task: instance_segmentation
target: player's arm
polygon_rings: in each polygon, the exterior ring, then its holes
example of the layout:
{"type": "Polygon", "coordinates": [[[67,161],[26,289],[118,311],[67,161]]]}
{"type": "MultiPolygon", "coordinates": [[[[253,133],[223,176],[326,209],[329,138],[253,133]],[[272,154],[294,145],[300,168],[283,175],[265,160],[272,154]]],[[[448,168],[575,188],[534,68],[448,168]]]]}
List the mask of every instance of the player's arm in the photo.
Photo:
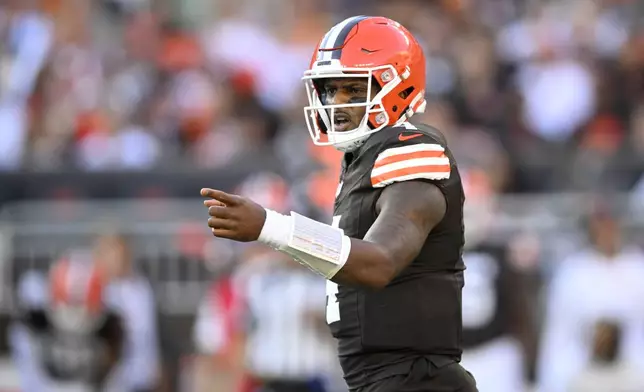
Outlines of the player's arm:
{"type": "Polygon", "coordinates": [[[383,288],[406,266],[418,255],[430,231],[441,221],[447,208],[444,196],[434,181],[449,179],[450,164],[442,146],[434,143],[422,143],[422,139],[416,137],[417,144],[389,147],[380,153],[371,172],[371,181],[374,188],[384,188],[376,204],[377,218],[363,240],[347,237],[341,229],[312,220],[293,212],[287,216],[263,208],[249,199],[210,189],[203,189],[201,195],[212,199],[205,201],[210,217],[208,223],[215,236],[240,241],[259,241],[285,253],[326,278],[338,282],[375,288],[383,288]]]}
{"type": "Polygon", "coordinates": [[[208,223],[215,236],[245,242],[257,240],[285,253],[324,277],[337,282],[374,288],[383,288],[418,255],[429,233],[444,216],[446,209],[446,201],[440,189],[432,183],[423,181],[406,181],[393,183],[384,189],[376,205],[377,218],[363,240],[347,237],[341,229],[308,218],[293,212],[287,216],[264,208],[246,198],[210,189],[202,189],[202,196],[214,199],[205,201],[210,217],[208,223]]]}
{"type": "Polygon", "coordinates": [[[331,279],[337,283],[366,286],[376,288],[384,287],[417,257],[429,233],[442,219],[446,210],[446,202],[443,194],[437,186],[429,182],[419,181],[408,181],[391,184],[384,189],[376,205],[378,217],[362,241],[351,237],[351,249],[347,261],[331,279]]]}

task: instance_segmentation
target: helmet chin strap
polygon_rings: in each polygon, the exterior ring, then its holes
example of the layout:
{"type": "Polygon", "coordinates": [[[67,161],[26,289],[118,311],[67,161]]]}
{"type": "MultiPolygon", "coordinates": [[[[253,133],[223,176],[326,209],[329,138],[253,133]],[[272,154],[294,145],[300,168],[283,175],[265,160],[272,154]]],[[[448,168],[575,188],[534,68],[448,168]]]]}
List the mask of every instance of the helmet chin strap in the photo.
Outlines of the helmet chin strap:
{"type": "Polygon", "coordinates": [[[371,134],[367,134],[357,138],[352,138],[347,141],[338,141],[333,144],[334,148],[342,152],[348,153],[354,151],[364,144],[371,134]]]}
{"type": "Polygon", "coordinates": [[[350,152],[354,151],[362,145],[374,132],[370,132],[371,130],[368,120],[369,114],[367,110],[359,126],[350,130],[342,132],[327,131],[327,136],[333,144],[334,148],[342,152],[350,152]],[[360,136],[356,136],[355,133],[361,130],[366,131],[360,133],[360,136]]]}
{"type": "MultiPolygon", "coordinates": [[[[329,139],[337,150],[344,152],[350,152],[354,151],[367,141],[367,139],[376,132],[369,132],[371,129],[368,124],[368,120],[363,120],[360,126],[352,130],[341,132],[327,132],[329,139]],[[365,127],[367,131],[361,136],[355,137],[347,137],[346,140],[342,140],[345,132],[350,135],[352,133],[361,129],[365,127]]],[[[412,105],[405,111],[395,123],[395,127],[409,120],[414,115],[417,113],[423,113],[426,106],[426,102],[422,102],[422,103],[415,112],[412,108],[412,105]]],[[[423,98],[420,93],[417,101],[415,98],[416,102],[423,98]]],[[[369,113],[365,113],[365,119],[368,119],[369,113]]]]}

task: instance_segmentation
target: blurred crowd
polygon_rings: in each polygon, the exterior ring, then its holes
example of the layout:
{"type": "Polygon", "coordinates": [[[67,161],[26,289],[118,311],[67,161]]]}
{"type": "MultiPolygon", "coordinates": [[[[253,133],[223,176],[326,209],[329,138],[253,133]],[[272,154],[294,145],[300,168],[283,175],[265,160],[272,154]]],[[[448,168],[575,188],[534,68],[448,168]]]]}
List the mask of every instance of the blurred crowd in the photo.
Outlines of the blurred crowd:
{"type": "Polygon", "coordinates": [[[75,169],[90,171],[145,170],[156,168],[219,168],[268,148],[280,155],[294,180],[308,172],[303,166],[313,157],[325,166],[337,160],[292,153],[309,149],[300,111],[305,99],[301,77],[316,42],[335,21],[354,12],[387,15],[409,27],[423,44],[427,56],[429,107],[422,119],[446,133],[464,168],[471,193],[599,190],[629,190],[638,185],[644,140],[642,4],[634,0],[564,1],[493,0],[311,1],[214,2],[209,8],[192,1],[192,8],[217,9],[206,23],[191,23],[189,17],[179,18],[165,2],[122,0],[83,1],[79,0],[6,0],[2,10],[2,72],[0,114],[3,132],[0,169],[45,171],[75,169]]]}
{"type": "MultiPolygon", "coordinates": [[[[624,212],[609,208],[613,192],[644,197],[644,3],[636,0],[253,0],[243,1],[63,0],[3,0],[0,11],[0,171],[19,173],[63,171],[180,171],[225,169],[263,154],[276,155],[284,168],[280,174],[258,174],[235,190],[279,212],[293,209],[328,219],[339,172],[340,154],[329,148],[313,148],[303,120],[305,89],[300,79],[317,41],[335,23],[353,14],[384,15],[408,27],[423,45],[427,59],[429,105],[418,119],[444,132],[459,163],[469,204],[465,261],[468,266],[464,296],[464,324],[473,331],[498,322],[491,341],[472,333],[463,362],[479,380],[481,392],[521,392],[526,384],[535,384],[540,392],[643,391],[644,357],[644,243],[625,226],[624,212]],[[504,218],[494,201],[497,194],[549,194],[563,192],[600,193],[605,203],[592,203],[584,218],[564,228],[554,219],[569,212],[564,207],[532,205],[536,220],[525,221],[528,226],[499,233],[491,228],[504,218]],[[545,219],[537,214],[552,207],[545,219]]],[[[288,391],[304,379],[309,390],[322,391],[320,376],[331,392],[339,391],[334,349],[323,324],[324,284],[259,246],[229,249],[218,242],[213,246],[201,231],[187,230],[173,252],[203,261],[214,278],[186,331],[197,355],[192,365],[197,376],[178,390],[210,391],[215,382],[225,391],[255,391],[263,383],[272,383],[273,391],[288,391]]],[[[139,294],[144,299],[151,288],[141,283],[139,294]]],[[[132,262],[136,261],[137,241],[132,241],[132,262]]],[[[152,336],[157,334],[152,321],[145,322],[152,336]]],[[[168,355],[159,362],[159,369],[168,367],[168,355]]]]}

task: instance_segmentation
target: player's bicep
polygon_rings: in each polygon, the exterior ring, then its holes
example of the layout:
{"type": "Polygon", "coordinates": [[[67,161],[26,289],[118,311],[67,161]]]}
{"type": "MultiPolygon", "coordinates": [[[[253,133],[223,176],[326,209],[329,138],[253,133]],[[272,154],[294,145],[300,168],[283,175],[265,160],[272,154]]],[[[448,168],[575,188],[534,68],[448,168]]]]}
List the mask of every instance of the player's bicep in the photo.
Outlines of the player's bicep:
{"type": "Polygon", "coordinates": [[[396,271],[398,272],[413,261],[419,254],[430,232],[444,217],[447,207],[443,192],[434,184],[427,181],[405,181],[395,183],[386,187],[381,194],[376,207],[379,216],[365,236],[363,240],[379,244],[387,252],[390,259],[395,263],[396,271]]]}

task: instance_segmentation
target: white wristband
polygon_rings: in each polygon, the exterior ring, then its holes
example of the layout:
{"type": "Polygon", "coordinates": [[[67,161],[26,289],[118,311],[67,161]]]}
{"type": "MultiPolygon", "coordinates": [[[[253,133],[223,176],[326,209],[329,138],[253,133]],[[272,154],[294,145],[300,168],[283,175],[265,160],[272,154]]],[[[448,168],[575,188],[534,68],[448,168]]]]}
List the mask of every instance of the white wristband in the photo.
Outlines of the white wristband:
{"type": "Polygon", "coordinates": [[[289,238],[290,240],[293,225],[291,216],[284,215],[270,209],[266,209],[266,218],[263,227],[257,240],[277,250],[283,250],[288,246],[289,238]]]}
{"type": "Polygon", "coordinates": [[[266,220],[257,240],[277,250],[284,252],[312,270],[328,279],[332,278],[344,265],[348,259],[351,248],[351,239],[343,234],[342,230],[323,223],[318,222],[293,212],[288,217],[266,208],[266,220]]]}

